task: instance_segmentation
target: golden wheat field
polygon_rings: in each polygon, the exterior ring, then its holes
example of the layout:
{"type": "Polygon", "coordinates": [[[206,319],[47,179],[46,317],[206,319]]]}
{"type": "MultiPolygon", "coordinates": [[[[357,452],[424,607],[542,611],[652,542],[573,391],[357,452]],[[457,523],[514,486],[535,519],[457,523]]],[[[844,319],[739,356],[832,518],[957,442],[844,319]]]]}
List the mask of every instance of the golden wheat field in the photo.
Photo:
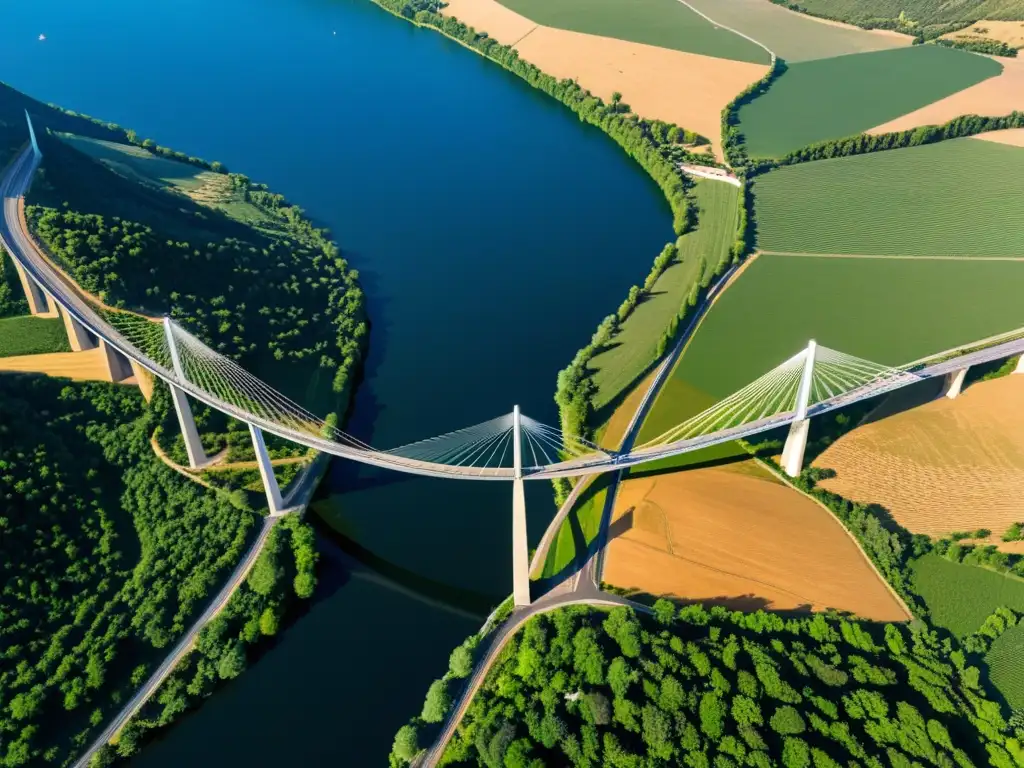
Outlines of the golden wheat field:
{"type": "Polygon", "coordinates": [[[833,608],[880,621],[904,621],[909,616],[871,566],[853,539],[827,510],[782,483],[754,461],[625,480],[618,492],[610,533],[611,537],[603,580],[620,587],[745,610],[821,610],[833,608]]]}
{"type": "Polygon", "coordinates": [[[909,531],[940,537],[953,532],[986,528],[993,532],[992,543],[1000,544],[1008,551],[1021,551],[1020,543],[1005,546],[998,538],[1015,522],[1024,521],[1024,375],[1013,375],[969,387],[956,399],[941,398],[861,426],[831,445],[813,464],[835,470],[837,477],[821,482],[823,487],[852,500],[882,504],[909,531]]]}

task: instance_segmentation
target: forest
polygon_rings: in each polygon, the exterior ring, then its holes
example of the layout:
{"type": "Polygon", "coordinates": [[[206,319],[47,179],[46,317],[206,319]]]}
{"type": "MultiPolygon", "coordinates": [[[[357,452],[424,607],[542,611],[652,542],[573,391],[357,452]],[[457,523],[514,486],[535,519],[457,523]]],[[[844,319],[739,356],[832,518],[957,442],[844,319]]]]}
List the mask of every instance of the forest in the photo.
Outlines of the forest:
{"type": "MultiPolygon", "coordinates": [[[[149,674],[235,564],[260,523],[258,513],[186,480],[157,460],[148,444],[154,419],[137,390],[108,383],[74,384],[42,376],[11,374],[0,379],[0,490],[6,501],[0,520],[2,602],[0,643],[0,766],[61,764],[78,751],[149,674]]],[[[212,678],[202,658],[215,659],[228,649],[244,667],[245,645],[275,632],[290,598],[310,596],[315,582],[312,530],[295,520],[276,530],[260,562],[218,623],[219,633],[192,658],[195,685],[160,695],[156,720],[167,722],[236,669],[225,663],[212,678]]]]}
{"type": "MultiPolygon", "coordinates": [[[[1004,720],[997,703],[987,697],[972,656],[952,640],[922,626],[872,625],[832,615],[785,617],[776,614],[731,612],[722,607],[678,606],[661,599],[649,616],[624,608],[605,610],[573,606],[533,617],[505,647],[446,751],[441,765],[531,768],[560,765],[624,768],[664,765],[727,768],[743,765],[830,768],[841,766],[969,766],[987,764],[1004,768],[1024,765],[1024,719],[1004,720]]],[[[390,765],[405,766],[420,749],[424,725],[441,720],[451,703],[447,688],[435,684],[428,693],[421,716],[397,732],[390,765]]],[[[996,617],[994,624],[1005,628],[1007,619],[996,617]]],[[[462,662],[453,653],[452,670],[462,662]]]]}

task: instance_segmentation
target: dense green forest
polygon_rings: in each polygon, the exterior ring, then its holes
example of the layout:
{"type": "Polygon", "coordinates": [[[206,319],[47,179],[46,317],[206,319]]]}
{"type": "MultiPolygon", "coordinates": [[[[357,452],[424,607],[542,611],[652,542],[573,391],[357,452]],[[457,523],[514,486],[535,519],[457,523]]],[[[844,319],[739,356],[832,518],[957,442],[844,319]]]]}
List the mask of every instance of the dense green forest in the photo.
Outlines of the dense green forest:
{"type": "MultiPolygon", "coordinates": [[[[0,766],[59,764],[78,751],[152,670],[238,560],[260,523],[258,514],[226,495],[209,492],[165,467],[148,446],[154,418],[136,389],[111,384],[74,384],[41,376],[9,374],[0,379],[0,487],[4,501],[0,524],[2,602],[0,612],[0,766]]],[[[169,720],[235,668],[211,676],[202,656],[215,659],[228,648],[244,662],[244,644],[275,631],[290,595],[310,596],[314,584],[312,530],[295,520],[274,533],[262,559],[219,623],[219,633],[193,661],[195,685],[185,691],[160,696],[158,719],[169,720]]]]}
{"type": "Polygon", "coordinates": [[[95,294],[105,303],[157,315],[170,314],[218,350],[235,358],[255,358],[268,352],[276,360],[312,360],[323,368],[336,370],[333,391],[343,394],[368,333],[357,272],[350,268],[323,231],[312,226],[299,209],[238,174],[229,176],[232,188],[267,216],[259,229],[181,195],[147,187],[121,176],[55,137],[41,138],[44,160],[40,178],[33,188],[27,213],[30,228],[85,290],[95,294]]]}
{"type": "Polygon", "coordinates": [[[19,279],[10,257],[4,250],[0,247],[0,318],[23,315],[28,313],[28,305],[23,293],[19,279]]]}
{"type": "MultiPolygon", "coordinates": [[[[691,768],[782,765],[788,768],[855,766],[968,766],[989,764],[1003,768],[1024,765],[1024,722],[1007,723],[979,680],[979,671],[953,640],[921,627],[881,626],[828,616],[789,618],[762,612],[748,614],[692,605],[678,609],[666,601],[656,603],[653,619],[624,608],[606,610],[572,607],[532,618],[505,648],[446,751],[442,764],[542,768],[546,766],[644,766],[685,765],[691,768]]],[[[392,766],[405,765],[420,747],[419,724],[440,719],[449,704],[447,691],[435,686],[428,695],[421,718],[399,731],[391,758],[392,766]]]]}
{"type": "Polygon", "coordinates": [[[894,30],[928,39],[968,26],[979,20],[1024,20],[1024,2],[1020,0],[961,0],[955,3],[926,0],[771,0],[788,8],[823,18],[851,23],[862,27],[894,30]]]}

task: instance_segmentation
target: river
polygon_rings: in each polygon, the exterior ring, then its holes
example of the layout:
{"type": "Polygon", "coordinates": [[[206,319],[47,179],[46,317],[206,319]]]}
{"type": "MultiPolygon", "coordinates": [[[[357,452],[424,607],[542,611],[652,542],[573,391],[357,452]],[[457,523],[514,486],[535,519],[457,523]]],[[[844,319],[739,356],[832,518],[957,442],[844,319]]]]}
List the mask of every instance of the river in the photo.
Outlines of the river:
{"type": "MultiPolygon", "coordinates": [[[[536,419],[557,424],[552,398],[556,374],[645,271],[670,234],[671,217],[657,187],[610,140],[513,76],[431,31],[417,29],[362,0],[154,0],[148,3],[35,0],[6,6],[0,37],[0,78],[31,96],[120,123],[175,149],[221,162],[284,194],[332,230],[346,256],[360,271],[373,323],[370,354],[348,431],[384,449],[508,413],[515,403],[536,419]]],[[[418,710],[429,682],[444,671],[450,649],[478,627],[486,610],[510,592],[511,490],[508,484],[427,480],[363,469],[335,461],[313,507],[324,534],[322,579],[313,605],[248,672],[225,687],[132,762],[145,768],[187,765],[382,765],[397,727],[418,710]],[[338,548],[364,551],[366,565],[351,569],[338,548]]],[[[528,503],[531,538],[536,542],[553,512],[549,485],[530,484],[528,503]]]]}

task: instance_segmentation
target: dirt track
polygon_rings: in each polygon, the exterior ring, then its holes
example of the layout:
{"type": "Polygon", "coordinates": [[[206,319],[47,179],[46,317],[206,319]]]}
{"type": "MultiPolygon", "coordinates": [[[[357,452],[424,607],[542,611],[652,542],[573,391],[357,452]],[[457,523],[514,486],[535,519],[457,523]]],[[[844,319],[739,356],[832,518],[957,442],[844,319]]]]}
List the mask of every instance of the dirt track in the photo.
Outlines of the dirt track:
{"type": "MultiPolygon", "coordinates": [[[[1015,375],[969,387],[955,400],[941,398],[860,427],[837,441],[813,463],[837,471],[837,477],[821,482],[825,488],[852,500],[882,504],[909,531],[935,536],[981,528],[992,530],[994,544],[1013,522],[1024,522],[1024,375],[1015,375]]],[[[1007,551],[1024,551],[1024,545],[1016,544],[1006,547],[1007,551]]]]}
{"type": "Polygon", "coordinates": [[[840,524],[820,506],[778,481],[757,464],[746,463],[626,480],[618,494],[604,579],[617,586],[749,610],[762,607],[777,610],[835,608],[877,620],[906,621],[907,615],[840,524]]]}
{"type": "Polygon", "coordinates": [[[540,26],[492,0],[453,0],[444,11],[504,44],[514,45],[522,58],[554,77],[576,79],[580,85],[608,101],[615,91],[623,93],[623,101],[642,117],[668,121],[701,134],[711,140],[717,156],[721,157],[720,132],[721,111],[732,98],[767,71],[767,66],[686,53],[648,45],[540,26]]]}
{"type": "Polygon", "coordinates": [[[998,58],[1004,69],[1001,74],[869,130],[868,134],[875,134],[912,129],[920,126],[941,124],[959,116],[973,114],[984,116],[1004,116],[1015,110],[1024,110],[1024,59],[998,58]]]}

